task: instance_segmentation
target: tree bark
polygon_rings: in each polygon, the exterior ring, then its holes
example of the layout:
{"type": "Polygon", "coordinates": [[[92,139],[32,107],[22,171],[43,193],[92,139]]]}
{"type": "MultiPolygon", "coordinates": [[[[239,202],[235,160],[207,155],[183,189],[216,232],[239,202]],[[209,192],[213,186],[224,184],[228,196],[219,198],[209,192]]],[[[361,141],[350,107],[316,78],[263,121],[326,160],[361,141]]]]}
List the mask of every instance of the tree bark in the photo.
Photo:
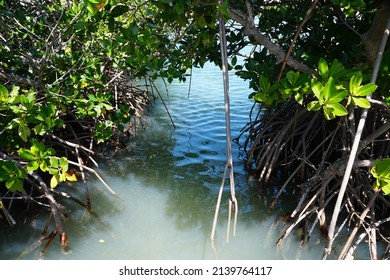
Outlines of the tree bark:
{"type": "Polygon", "coordinates": [[[379,50],[383,34],[385,30],[387,22],[390,17],[390,1],[384,1],[381,9],[377,10],[375,16],[371,25],[370,29],[361,36],[361,39],[364,46],[367,57],[370,62],[374,62],[376,58],[377,54],[379,50]]]}

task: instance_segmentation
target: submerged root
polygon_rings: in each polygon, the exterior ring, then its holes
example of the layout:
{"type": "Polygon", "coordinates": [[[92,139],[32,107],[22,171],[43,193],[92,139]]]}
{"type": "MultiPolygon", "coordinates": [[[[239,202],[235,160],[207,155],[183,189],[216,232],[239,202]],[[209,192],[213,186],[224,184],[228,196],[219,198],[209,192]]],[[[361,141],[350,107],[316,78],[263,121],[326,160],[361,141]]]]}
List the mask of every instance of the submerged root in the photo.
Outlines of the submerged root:
{"type": "MultiPolygon", "coordinates": [[[[307,242],[311,237],[316,227],[324,242],[328,235],[328,223],[348,161],[348,154],[353,142],[355,124],[346,118],[342,118],[337,121],[327,121],[319,114],[314,114],[293,102],[287,102],[276,110],[267,108],[262,110],[258,117],[246,126],[244,131],[250,135],[244,144],[247,148],[248,156],[247,166],[251,175],[256,178],[257,186],[264,189],[271,188],[275,195],[271,208],[275,208],[282,196],[291,195],[296,201],[275,244],[281,245],[294,229],[303,228],[302,242],[307,242]],[[270,181],[277,176],[284,181],[277,187],[271,186],[270,181]]],[[[390,124],[381,110],[373,110],[370,114],[368,120],[370,124],[364,133],[359,147],[358,154],[342,205],[340,217],[344,217],[344,223],[339,224],[335,237],[346,234],[346,228],[352,226],[353,230],[349,235],[348,240],[340,253],[339,259],[353,258],[353,253],[358,245],[367,240],[369,247],[369,253],[372,259],[379,257],[377,241],[386,243],[389,248],[390,237],[383,224],[389,220],[390,214],[390,199],[382,193],[373,189],[372,185],[373,179],[369,171],[374,159],[389,157],[389,152],[390,124]],[[386,221],[378,224],[377,220],[386,221]]],[[[382,256],[388,255],[387,251],[383,252],[382,256]]],[[[360,113],[356,109],[355,116],[360,113]]]]}

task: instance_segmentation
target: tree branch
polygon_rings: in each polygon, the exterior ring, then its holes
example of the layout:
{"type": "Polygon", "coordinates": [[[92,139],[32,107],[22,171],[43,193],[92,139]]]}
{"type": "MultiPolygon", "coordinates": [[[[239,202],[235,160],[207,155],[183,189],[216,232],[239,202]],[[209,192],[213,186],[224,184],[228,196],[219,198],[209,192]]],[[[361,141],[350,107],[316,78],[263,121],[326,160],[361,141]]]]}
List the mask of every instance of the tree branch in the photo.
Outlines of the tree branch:
{"type": "MultiPolygon", "coordinates": [[[[253,20],[242,14],[240,11],[229,6],[228,12],[230,17],[235,21],[241,24],[244,28],[244,32],[247,36],[251,36],[258,43],[262,45],[267,48],[270,53],[275,56],[278,64],[283,62],[286,58],[286,54],[282,48],[270,40],[259,31],[255,26],[251,25],[251,23],[253,20]]],[[[299,61],[294,60],[290,55],[285,63],[293,68],[301,72],[310,73],[314,73],[315,70],[306,65],[299,62],[299,61]]]]}
{"type": "Polygon", "coordinates": [[[1,68],[0,71],[0,80],[4,80],[6,82],[8,81],[13,83],[20,84],[24,84],[38,88],[44,88],[44,86],[40,83],[39,82],[32,79],[27,78],[18,76],[16,75],[3,72],[1,68]]]}

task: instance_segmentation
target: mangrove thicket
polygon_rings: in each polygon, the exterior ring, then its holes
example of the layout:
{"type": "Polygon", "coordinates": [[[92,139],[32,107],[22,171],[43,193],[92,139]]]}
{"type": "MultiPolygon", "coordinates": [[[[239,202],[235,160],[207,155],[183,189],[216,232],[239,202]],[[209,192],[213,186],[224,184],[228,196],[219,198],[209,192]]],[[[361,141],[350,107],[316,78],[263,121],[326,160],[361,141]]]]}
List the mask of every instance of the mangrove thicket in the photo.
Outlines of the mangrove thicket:
{"type": "MultiPolygon", "coordinates": [[[[242,130],[245,139],[238,139],[246,150],[248,174],[256,180],[259,191],[273,194],[274,206],[283,193],[293,194],[296,199],[293,209],[285,218],[278,245],[297,227],[302,233],[302,242],[308,242],[314,230],[320,232],[326,244],[323,259],[332,253],[333,242],[340,232],[350,228],[344,247],[336,257],[341,259],[352,258],[357,247],[367,241],[369,254],[372,259],[387,258],[390,251],[388,224],[390,217],[390,162],[389,155],[390,53],[387,40],[389,34],[390,0],[277,1],[273,0],[201,1],[179,0],[86,0],[18,1],[0,0],[0,183],[0,204],[2,220],[11,225],[15,224],[12,203],[28,209],[41,208],[48,210],[48,226],[54,229],[43,234],[42,242],[59,235],[64,250],[68,245],[64,225],[64,211],[56,198],[66,196],[93,213],[85,173],[91,173],[104,181],[93,169],[101,145],[121,150],[126,146],[121,136],[133,133],[138,117],[148,105],[150,93],[159,94],[154,85],[154,79],[187,81],[192,67],[202,67],[207,61],[222,66],[221,57],[219,15],[223,16],[229,66],[241,78],[248,81],[252,92],[248,98],[253,100],[250,122],[242,130]],[[85,197],[82,201],[61,190],[61,185],[75,180],[85,181],[85,197]],[[278,186],[269,183],[276,177],[284,179],[278,186]],[[386,245],[379,250],[378,242],[386,245]],[[142,80],[143,87],[135,80],[142,80]]],[[[115,195],[114,189],[106,188],[115,195]]]]}

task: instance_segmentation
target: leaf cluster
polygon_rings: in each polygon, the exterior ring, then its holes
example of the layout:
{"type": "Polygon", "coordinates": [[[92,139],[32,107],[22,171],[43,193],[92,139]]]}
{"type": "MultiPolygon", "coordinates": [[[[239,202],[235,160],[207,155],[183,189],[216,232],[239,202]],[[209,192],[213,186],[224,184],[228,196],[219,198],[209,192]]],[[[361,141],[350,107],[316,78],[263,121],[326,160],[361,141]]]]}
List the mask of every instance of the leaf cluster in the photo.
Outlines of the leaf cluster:
{"type": "Polygon", "coordinates": [[[308,74],[294,71],[289,71],[284,78],[272,84],[266,76],[260,75],[258,83],[255,87],[257,91],[253,92],[249,97],[256,101],[269,106],[274,107],[292,97],[301,105],[306,106],[309,111],[317,111],[322,109],[326,119],[331,120],[338,116],[344,116],[348,114],[346,106],[351,105],[362,108],[370,108],[370,103],[365,97],[372,94],[377,89],[377,85],[370,83],[362,85],[363,75],[361,71],[357,69],[346,70],[340,62],[336,60],[329,66],[325,59],[320,59],[318,66],[318,72],[310,77],[308,74]]]}
{"type": "Polygon", "coordinates": [[[370,103],[365,97],[372,94],[378,86],[370,82],[364,85],[361,85],[363,78],[362,72],[357,70],[347,71],[336,59],[332,64],[330,68],[324,59],[321,59],[318,66],[318,73],[319,79],[313,79],[311,82],[311,88],[317,100],[311,102],[307,105],[308,111],[319,111],[322,107],[325,118],[329,120],[333,119],[338,116],[344,116],[348,114],[348,112],[345,106],[350,104],[361,108],[370,108],[370,103]],[[344,102],[347,96],[348,98],[347,104],[343,104],[343,100],[344,102]]]}
{"type": "Polygon", "coordinates": [[[390,167],[389,169],[390,163],[390,158],[385,158],[387,159],[378,159],[374,161],[374,165],[372,169],[371,168],[371,173],[375,179],[373,186],[376,189],[381,189],[386,195],[390,195],[390,167]]]}

